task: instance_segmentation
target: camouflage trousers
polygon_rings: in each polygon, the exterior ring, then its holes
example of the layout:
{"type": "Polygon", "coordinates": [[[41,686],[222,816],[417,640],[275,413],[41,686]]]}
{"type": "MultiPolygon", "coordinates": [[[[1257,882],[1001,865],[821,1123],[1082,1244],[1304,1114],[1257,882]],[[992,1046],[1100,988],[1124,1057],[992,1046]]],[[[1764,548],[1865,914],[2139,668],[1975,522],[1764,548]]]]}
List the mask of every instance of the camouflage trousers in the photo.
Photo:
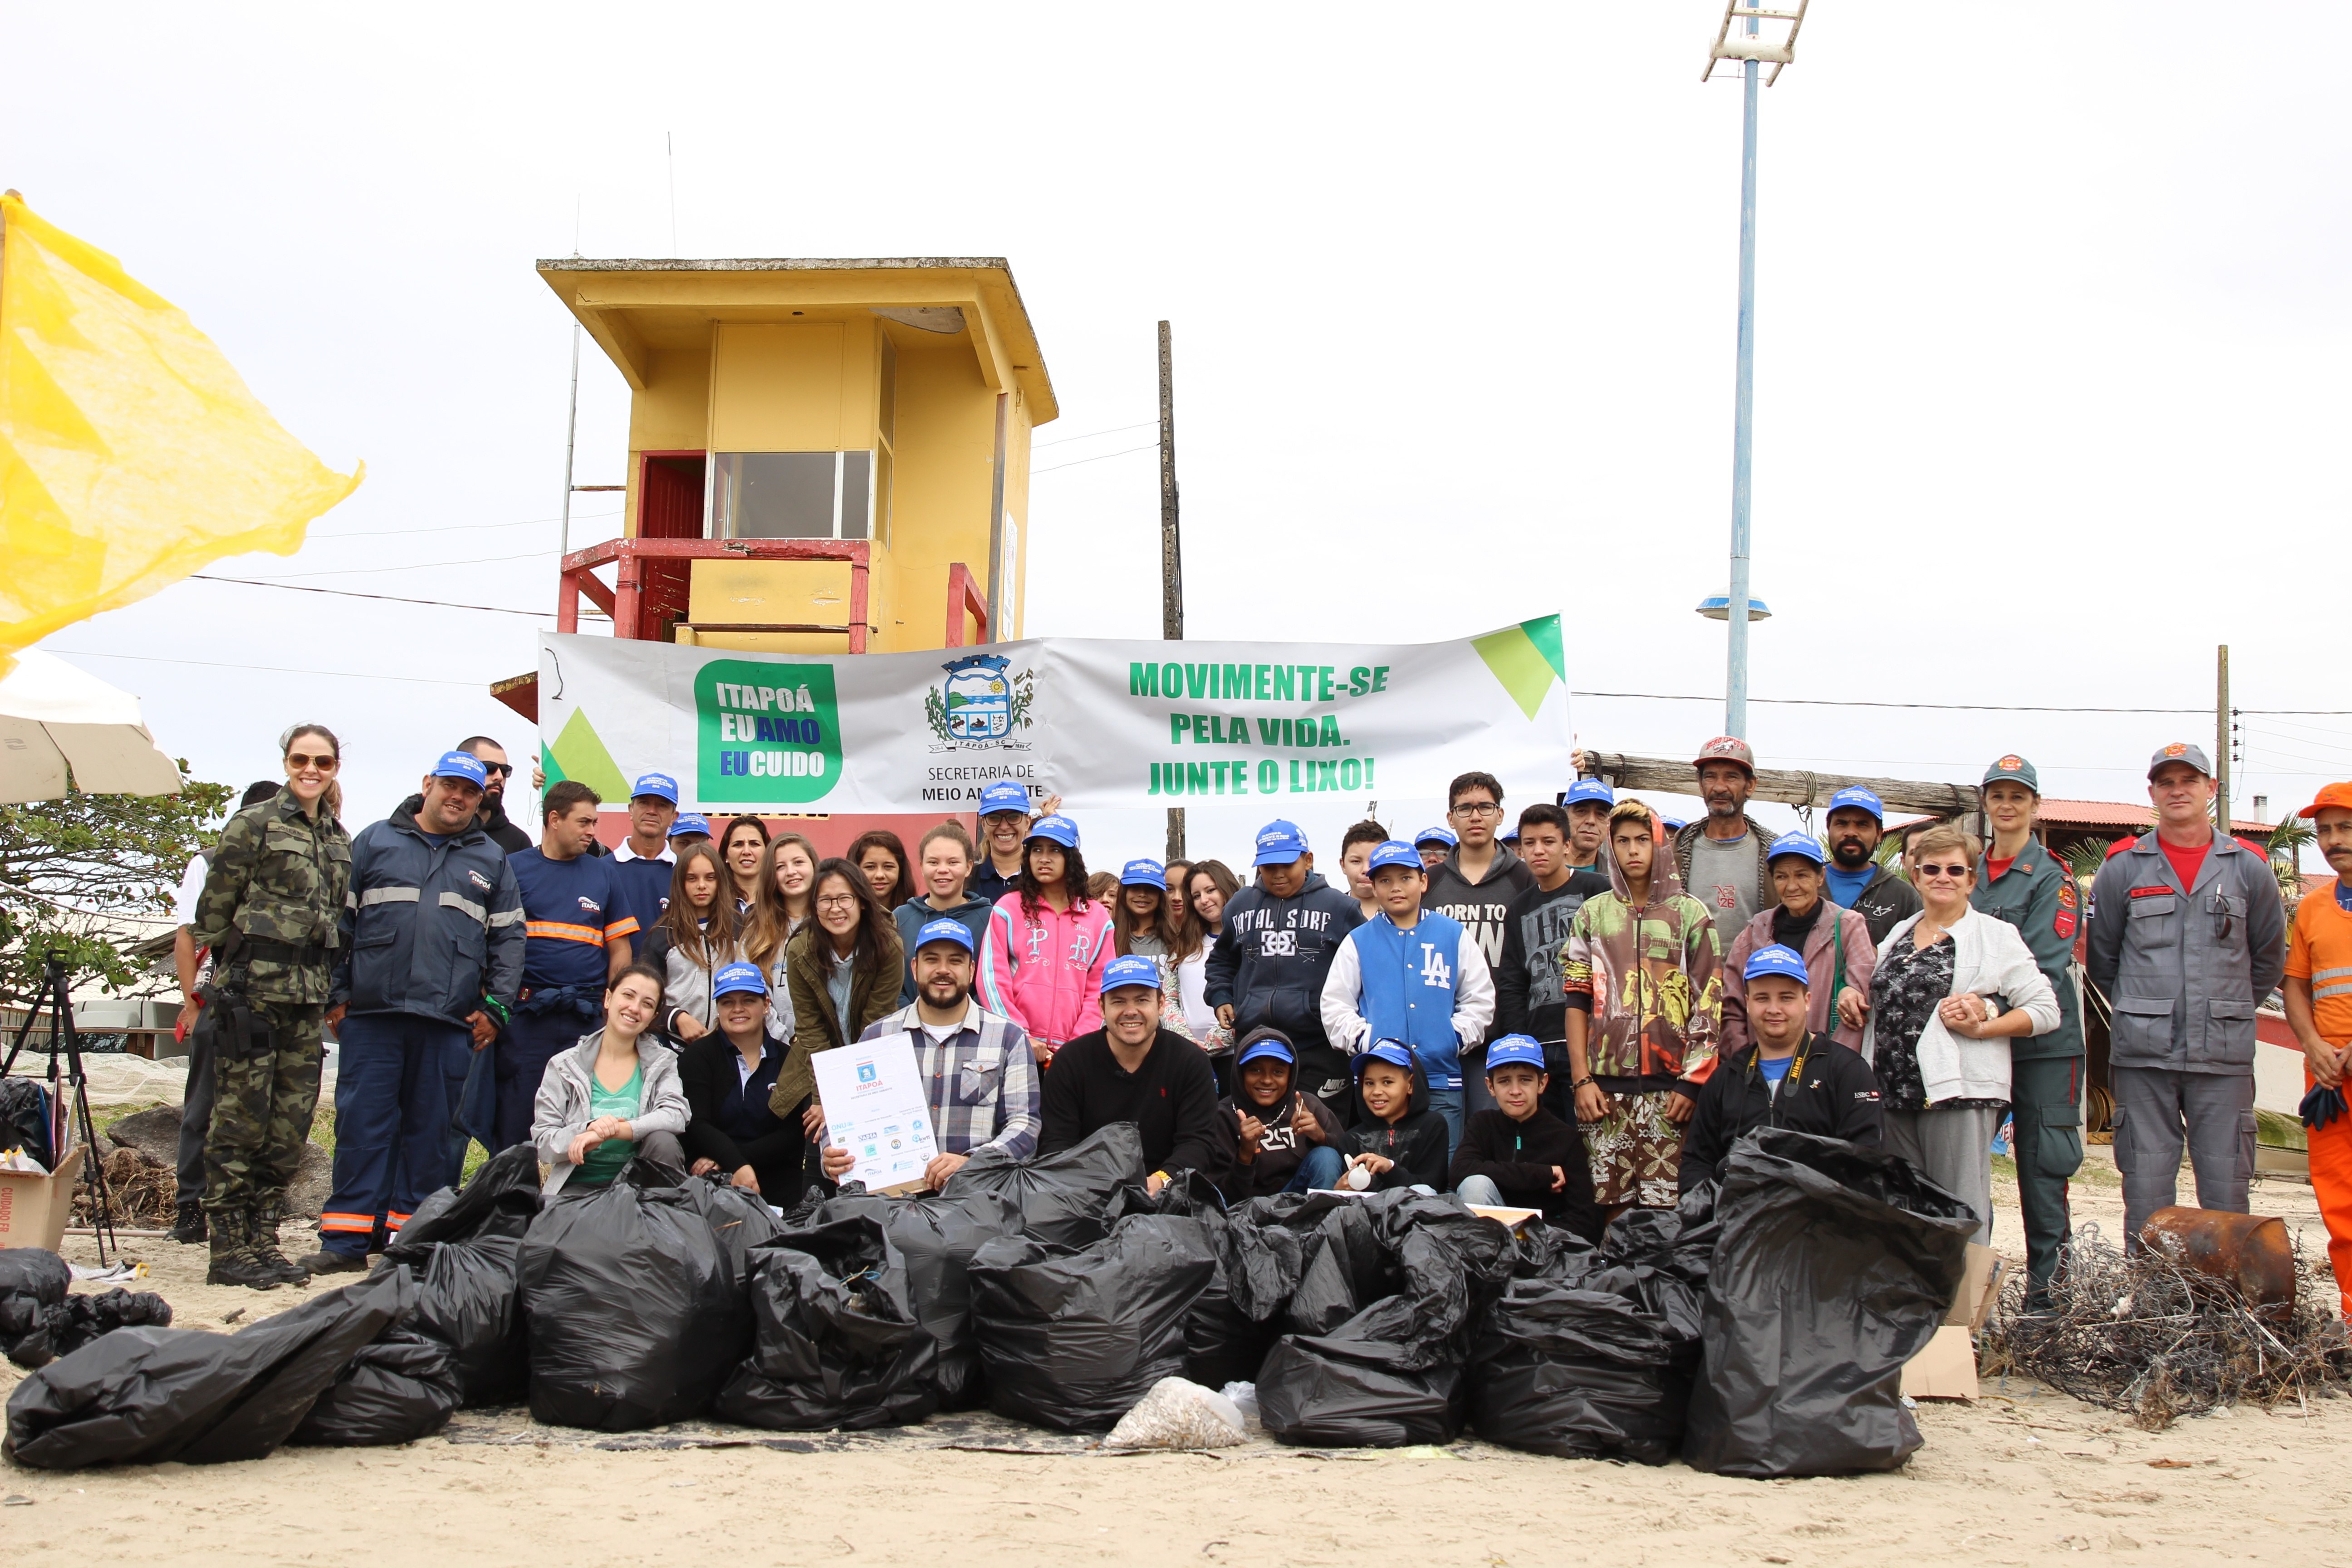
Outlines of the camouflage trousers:
{"type": "Polygon", "coordinates": [[[1669,1090],[1612,1096],[1612,1110],[1598,1121],[1582,1124],[1598,1204],[1604,1206],[1674,1207],[1678,1200],[1678,1173],[1683,1131],[1665,1116],[1669,1090]]]}
{"type": "Polygon", "coordinates": [[[212,1212],[257,1209],[283,1193],[296,1175],[320,1092],[322,1005],[257,1000],[250,1005],[254,1022],[268,1027],[268,1043],[220,1041],[215,1055],[215,1100],[205,1151],[205,1208],[212,1212]]]}

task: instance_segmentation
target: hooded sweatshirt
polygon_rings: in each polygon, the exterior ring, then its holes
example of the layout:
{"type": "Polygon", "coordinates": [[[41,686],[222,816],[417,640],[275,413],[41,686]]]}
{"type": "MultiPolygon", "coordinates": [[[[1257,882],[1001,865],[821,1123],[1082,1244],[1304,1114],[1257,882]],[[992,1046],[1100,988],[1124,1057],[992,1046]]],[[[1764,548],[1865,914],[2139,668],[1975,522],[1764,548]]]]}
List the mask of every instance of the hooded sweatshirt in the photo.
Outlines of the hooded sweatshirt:
{"type": "Polygon", "coordinates": [[[936,919],[955,919],[964,925],[972,936],[976,959],[985,938],[992,903],[975,893],[968,893],[961,903],[946,910],[935,909],[926,898],[918,897],[901,904],[892,914],[907,960],[899,1005],[912,1005],[916,998],[912,967],[916,938],[922,926],[936,919]]]}
{"type": "Polygon", "coordinates": [[[1591,899],[1579,910],[1561,953],[1566,1005],[1591,1014],[1587,1038],[1588,1069],[1609,1093],[1642,1093],[1701,1084],[1712,1071],[1717,1049],[1722,999],[1719,956],[1713,917],[1704,905],[1683,891],[1674,859],[1662,845],[1656,856],[1646,904],[1637,910],[1613,851],[1607,857],[1612,891],[1591,899]]]}
{"type": "Polygon", "coordinates": [[[1352,1055],[1378,1039],[1394,1039],[1411,1046],[1433,1089],[1461,1089],[1463,1083],[1462,1052],[1482,1047],[1494,1012],[1494,993],[1488,972],[1473,936],[1457,921],[1423,910],[1412,928],[1400,930],[1386,913],[1359,927],[1343,941],[1326,982],[1321,1005],[1326,1036],[1332,1045],[1352,1055]]]}
{"type": "Polygon", "coordinates": [[[1281,1193],[1315,1144],[1297,1137],[1291,1125],[1295,1108],[1302,1103],[1324,1131],[1324,1142],[1343,1150],[1339,1119],[1317,1096],[1298,1094],[1293,1068],[1278,1099],[1270,1106],[1262,1106],[1241,1090],[1217,1102],[1218,1115],[1239,1149],[1239,1119],[1245,1114],[1261,1121],[1264,1130],[1255,1157],[1246,1163],[1237,1161],[1223,1185],[1224,1196],[1234,1205],[1253,1197],[1281,1193]]]}
{"type": "Polygon", "coordinates": [[[1533,875],[1510,849],[1497,842],[1493,858],[1484,877],[1474,882],[1462,868],[1460,847],[1456,846],[1441,864],[1430,871],[1421,907],[1426,911],[1444,914],[1460,923],[1471,935],[1490,972],[1501,963],[1511,906],[1536,886],[1533,875]]]}
{"type": "Polygon", "coordinates": [[[1340,943],[1363,920],[1355,898],[1328,885],[1319,874],[1309,873],[1297,895],[1277,900],[1258,884],[1237,891],[1223,908],[1222,935],[1211,950],[1206,965],[1206,1000],[1212,1007],[1234,1006],[1233,1037],[1238,1040],[1258,1027],[1275,1028],[1289,1038],[1299,1056],[1299,1083],[1328,1102],[1344,1094],[1349,1076],[1345,1057],[1327,1039],[1321,1015],[1321,994],[1340,943]]]}
{"type": "Polygon", "coordinates": [[[1375,1153],[1393,1161],[1390,1169],[1374,1179],[1370,1191],[1382,1191],[1422,1184],[1440,1192],[1447,1188],[1448,1125],[1442,1115],[1432,1109],[1426,1076],[1416,1060],[1405,1115],[1393,1124],[1381,1120],[1364,1104],[1360,1085],[1353,1092],[1353,1122],[1334,1142],[1341,1154],[1375,1153]]]}
{"type": "Polygon", "coordinates": [[[510,855],[532,847],[531,840],[525,831],[510,820],[506,812],[503,792],[486,796],[482,814],[478,824],[504,854],[510,855]]]}
{"type": "Polygon", "coordinates": [[[1588,1156],[1579,1127],[1539,1107],[1527,1121],[1516,1121],[1501,1109],[1478,1111],[1468,1118],[1462,1144],[1455,1151],[1449,1172],[1450,1184],[1456,1188],[1471,1175],[1483,1175],[1494,1182],[1507,1205],[1540,1209],[1548,1222],[1562,1226],[1598,1243],[1607,1218],[1596,1205],[1588,1156]],[[1552,1191],[1551,1171],[1558,1165],[1565,1180],[1561,1191],[1552,1191]]]}
{"type": "Polygon", "coordinates": [[[1102,1028],[1099,995],[1101,973],[1113,953],[1110,915],[1099,902],[1080,899],[1060,912],[1041,899],[1031,914],[1017,889],[1000,898],[990,911],[979,964],[982,1006],[1016,1023],[1050,1054],[1070,1040],[1102,1028]]]}

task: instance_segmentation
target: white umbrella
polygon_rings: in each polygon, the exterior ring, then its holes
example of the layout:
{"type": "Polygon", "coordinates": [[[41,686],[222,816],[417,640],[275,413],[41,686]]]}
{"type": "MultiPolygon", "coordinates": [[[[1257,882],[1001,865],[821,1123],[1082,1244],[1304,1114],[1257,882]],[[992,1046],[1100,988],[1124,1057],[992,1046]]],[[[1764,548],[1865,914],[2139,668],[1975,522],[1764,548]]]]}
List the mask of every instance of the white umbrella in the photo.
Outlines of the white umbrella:
{"type": "Polygon", "coordinates": [[[88,794],[176,795],[184,784],[173,762],[158,749],[143,722],[137,699],[48,654],[25,650],[0,683],[0,802],[22,802],[57,798],[66,794],[68,765],[76,786],[88,794]]]}

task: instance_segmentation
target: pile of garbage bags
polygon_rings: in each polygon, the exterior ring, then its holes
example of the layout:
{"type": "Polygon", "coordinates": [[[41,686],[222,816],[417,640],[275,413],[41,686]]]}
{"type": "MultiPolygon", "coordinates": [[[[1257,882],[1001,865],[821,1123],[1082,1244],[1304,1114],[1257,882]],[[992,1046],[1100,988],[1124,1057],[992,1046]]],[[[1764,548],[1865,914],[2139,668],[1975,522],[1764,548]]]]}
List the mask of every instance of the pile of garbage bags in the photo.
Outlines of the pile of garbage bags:
{"type": "Polygon", "coordinates": [[[97,1295],[70,1295],[71,1270],[60,1257],[41,1248],[0,1249],[0,1353],[18,1366],[31,1371],[76,1351],[101,1335],[125,1326],[169,1326],[173,1310],[160,1295],[116,1288],[97,1295]]]}
{"type": "Polygon", "coordinates": [[[230,1335],[121,1326],[79,1348],[57,1335],[65,1271],[50,1255],[0,1253],[0,1348],[39,1368],[8,1401],[8,1444],[22,1463],[48,1467],[258,1457],[279,1443],[395,1444],[436,1431],[458,1407],[527,1400],[541,1422],[620,1432],[703,1415],[777,1430],[860,1429],[975,1406],[1066,1432],[1108,1433],[1145,1399],[1251,1384],[1264,1429],[1286,1444],[1365,1447],[1449,1442],[1465,1431],[1532,1453],[1666,1462],[1747,1477],[1837,1473],[1899,1466],[1920,1440],[1898,1397],[1901,1365],[1930,1338],[1960,1279],[1974,1216],[1897,1159],[1831,1140],[1769,1130],[1737,1144],[1719,1183],[1669,1210],[1629,1211],[1595,1241],[1533,1220],[1508,1230],[1450,1198],[1412,1193],[1278,1194],[1227,1209],[1213,1185],[1188,1172],[1150,1194],[1136,1130],[1119,1124],[1052,1157],[1023,1163],[977,1156],[935,1195],[812,1194],[786,1214],[722,1183],[640,1160],[609,1185],[542,1202],[532,1150],[518,1146],[419,1206],[372,1276],[230,1335]]]}

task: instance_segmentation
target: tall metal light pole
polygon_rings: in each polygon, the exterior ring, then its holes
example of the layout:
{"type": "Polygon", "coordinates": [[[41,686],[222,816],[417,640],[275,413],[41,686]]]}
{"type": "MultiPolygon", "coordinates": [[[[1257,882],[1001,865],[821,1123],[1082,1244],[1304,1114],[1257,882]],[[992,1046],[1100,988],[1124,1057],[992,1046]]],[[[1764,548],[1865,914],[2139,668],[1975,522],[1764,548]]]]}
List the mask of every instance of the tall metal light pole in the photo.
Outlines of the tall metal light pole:
{"type": "Polygon", "coordinates": [[[1718,61],[1740,61],[1744,98],[1731,537],[1727,604],[1723,607],[1728,631],[1725,733],[1746,738],[1750,608],[1750,528],[1752,489],[1755,229],[1759,64],[1771,63],[1775,68],[1762,85],[1770,85],[1791,58],[1808,0],[1798,0],[1794,10],[1769,10],[1727,0],[1724,21],[1710,52],[1703,81],[1712,78],[1718,61]],[[1765,19],[1790,24],[1785,38],[1768,42],[1759,29],[1765,19]],[[1733,22],[1744,25],[1735,34],[1733,22]]]}

